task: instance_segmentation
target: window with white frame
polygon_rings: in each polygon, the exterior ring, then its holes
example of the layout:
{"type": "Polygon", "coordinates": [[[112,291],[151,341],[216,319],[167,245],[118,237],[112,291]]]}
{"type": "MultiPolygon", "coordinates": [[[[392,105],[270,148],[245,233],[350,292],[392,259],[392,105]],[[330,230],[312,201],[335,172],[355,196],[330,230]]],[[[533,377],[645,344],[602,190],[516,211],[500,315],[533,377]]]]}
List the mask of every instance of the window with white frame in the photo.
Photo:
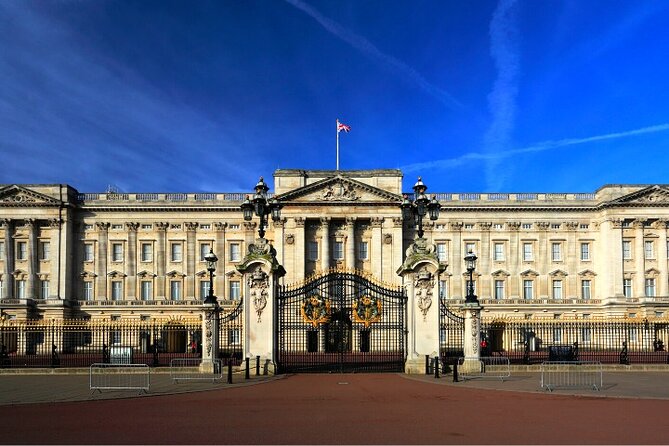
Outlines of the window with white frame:
{"type": "Polygon", "coordinates": [[[40,241],[39,244],[39,260],[43,260],[45,261],[50,259],[50,242],[46,241],[40,241]]]}
{"type": "Polygon", "coordinates": [[[204,300],[208,297],[210,288],[210,282],[207,280],[201,280],[200,283],[200,299],[204,300]]]}
{"type": "Polygon", "coordinates": [[[121,243],[112,243],[112,261],[115,262],[122,262],[123,260],[123,244],[121,243]]]}
{"type": "Polygon", "coordinates": [[[113,301],[121,301],[123,298],[123,291],[122,282],[120,281],[113,281],[111,282],[112,288],[112,293],[111,297],[113,301]]]}
{"type": "Polygon", "coordinates": [[[93,243],[85,243],[84,245],[83,260],[86,262],[92,262],[94,259],[94,247],[93,243]]]}
{"type": "Polygon", "coordinates": [[[587,300],[591,298],[591,280],[589,279],[585,279],[581,281],[581,298],[585,300],[587,300]]]}
{"type": "Polygon", "coordinates": [[[649,297],[653,297],[656,295],[655,292],[655,279],[653,278],[646,278],[645,281],[645,296],[649,297]]]}
{"type": "Polygon", "coordinates": [[[314,241],[308,241],[307,244],[307,259],[311,261],[314,261],[318,260],[318,242],[314,241]]]}
{"type": "Polygon", "coordinates": [[[142,243],[141,244],[141,256],[140,258],[142,262],[151,262],[152,260],[152,243],[148,242],[144,242],[142,243]]]}
{"type": "Polygon", "coordinates": [[[237,242],[233,242],[235,243],[230,243],[229,247],[230,249],[230,258],[229,256],[230,261],[240,261],[241,259],[241,244],[237,242]]]}
{"type": "Polygon", "coordinates": [[[445,280],[440,280],[439,283],[439,288],[438,290],[440,299],[447,299],[448,297],[448,292],[447,281],[445,280]]]}
{"type": "Polygon", "coordinates": [[[523,243],[523,261],[533,261],[533,244],[530,242],[527,242],[523,243]]]}
{"type": "Polygon", "coordinates": [[[530,223],[522,223],[521,225],[522,229],[530,229],[532,228],[532,224],[530,223]]]}
{"type": "Polygon", "coordinates": [[[562,280],[556,279],[558,280],[553,280],[552,285],[552,293],[553,299],[562,299],[562,280]]]}
{"type": "Polygon", "coordinates": [[[182,243],[180,242],[174,242],[170,244],[170,249],[171,257],[170,255],[171,262],[180,262],[183,260],[183,256],[182,243]]]}
{"type": "Polygon", "coordinates": [[[21,241],[20,241],[16,243],[16,259],[19,260],[26,260],[27,258],[27,242],[21,241]]]}
{"type": "Polygon", "coordinates": [[[170,282],[170,300],[174,301],[178,301],[181,300],[182,292],[181,293],[182,285],[181,281],[177,280],[173,280],[171,281],[170,282]]]}
{"type": "Polygon", "coordinates": [[[49,296],[49,284],[50,286],[49,280],[41,280],[40,283],[40,298],[43,299],[47,299],[49,296]]]}
{"type": "Polygon", "coordinates": [[[236,280],[234,280],[229,282],[229,292],[230,300],[239,300],[241,297],[241,282],[236,280]]]}
{"type": "Polygon", "coordinates": [[[553,341],[554,343],[558,343],[562,341],[562,329],[558,327],[554,327],[556,328],[553,328],[553,341]]]}
{"type": "MultiPolygon", "coordinates": [[[[582,341],[585,342],[590,342],[591,340],[591,331],[590,327],[586,325],[586,326],[582,327],[581,332],[582,341]]],[[[589,320],[590,318],[590,314],[583,314],[583,319],[585,320],[589,320]]]]}
{"type": "Polygon", "coordinates": [[[534,295],[534,282],[535,281],[527,279],[523,280],[523,298],[527,300],[533,299],[534,295]]]}
{"type": "Polygon", "coordinates": [[[584,242],[583,241],[580,245],[580,249],[581,259],[583,261],[589,261],[590,259],[590,243],[584,242]]]}
{"type": "Polygon", "coordinates": [[[628,338],[630,342],[637,342],[637,329],[633,327],[628,329],[628,338]]]}
{"type": "Polygon", "coordinates": [[[16,298],[21,299],[25,299],[26,297],[26,281],[22,279],[20,279],[16,281],[16,298]]]}
{"type": "Polygon", "coordinates": [[[333,251],[333,258],[336,260],[342,260],[344,257],[344,245],[343,241],[336,241],[334,242],[333,251]]]}
{"type": "MultiPolygon", "coordinates": [[[[110,344],[113,345],[117,345],[121,344],[121,332],[118,330],[114,330],[110,332],[110,344]]],[[[115,319],[113,320],[117,320],[119,319],[115,319]]]]}
{"type": "Polygon", "coordinates": [[[231,345],[239,345],[241,342],[240,329],[238,328],[233,328],[228,330],[228,344],[231,345]]]}
{"type": "Polygon", "coordinates": [[[200,243],[200,261],[205,261],[205,258],[209,253],[212,249],[212,244],[209,242],[202,242],[204,243],[200,243]]]}
{"type": "Polygon", "coordinates": [[[623,293],[624,297],[628,298],[632,297],[632,279],[623,279],[623,293]]]}
{"type": "Polygon", "coordinates": [[[632,259],[632,244],[630,240],[623,240],[622,244],[623,258],[624,259],[629,260],[627,259],[632,259]]]}
{"type": "Polygon", "coordinates": [[[504,299],[504,284],[505,286],[504,280],[495,280],[494,282],[495,288],[495,292],[494,296],[496,300],[500,300],[504,299]]]}
{"type": "Polygon", "coordinates": [[[88,301],[92,301],[93,299],[93,282],[91,281],[84,281],[83,284],[83,300],[88,301]]]}
{"type": "Polygon", "coordinates": [[[654,247],[654,242],[650,240],[646,240],[644,243],[644,253],[645,259],[653,259],[655,258],[654,247]]]}
{"type": "Polygon", "coordinates": [[[476,249],[475,250],[476,246],[475,242],[466,242],[465,245],[465,251],[464,255],[466,255],[470,252],[475,253],[476,249]]]}
{"type": "Polygon", "coordinates": [[[504,252],[504,243],[500,242],[495,242],[493,246],[493,259],[496,261],[503,261],[505,257],[504,252]]]}
{"type": "Polygon", "coordinates": [[[5,258],[5,243],[1,241],[0,242],[0,260],[4,260],[5,258]]]}
{"type": "Polygon", "coordinates": [[[145,281],[141,281],[140,288],[140,296],[142,301],[149,301],[153,300],[153,292],[152,281],[148,280],[143,280],[145,281]]]}
{"type": "Polygon", "coordinates": [[[360,241],[358,245],[358,258],[361,260],[367,260],[369,257],[368,246],[368,242],[366,241],[360,241]]]}
{"type": "Polygon", "coordinates": [[[447,246],[445,242],[440,242],[436,244],[437,250],[437,255],[439,262],[446,262],[448,257],[447,246]]]}
{"type": "Polygon", "coordinates": [[[552,244],[551,242],[551,255],[552,261],[561,261],[562,259],[562,247],[561,243],[557,242],[553,242],[552,244]]]}

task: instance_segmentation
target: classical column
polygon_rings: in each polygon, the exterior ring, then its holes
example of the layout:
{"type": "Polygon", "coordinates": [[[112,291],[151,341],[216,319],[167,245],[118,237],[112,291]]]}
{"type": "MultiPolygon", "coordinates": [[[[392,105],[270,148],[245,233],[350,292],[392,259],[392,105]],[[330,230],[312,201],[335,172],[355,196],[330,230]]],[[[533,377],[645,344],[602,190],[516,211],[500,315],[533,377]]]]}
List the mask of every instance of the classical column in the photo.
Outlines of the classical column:
{"type": "Polygon", "coordinates": [[[580,259],[580,245],[578,245],[576,232],[578,228],[578,222],[568,222],[564,223],[567,232],[566,260],[566,269],[567,275],[566,279],[567,285],[564,297],[568,298],[572,297],[581,298],[579,286],[578,263],[580,259]]]}
{"type": "Polygon", "coordinates": [[[319,219],[321,220],[322,241],[321,269],[324,271],[328,271],[330,264],[330,259],[331,255],[330,250],[330,243],[329,231],[330,217],[323,217],[319,219]]]}
{"type": "Polygon", "coordinates": [[[215,243],[213,249],[218,258],[222,260],[217,263],[219,267],[214,277],[214,289],[217,296],[221,299],[228,294],[225,287],[226,261],[230,256],[225,253],[226,239],[226,233],[227,223],[223,222],[217,222],[213,224],[215,231],[215,243]]]}
{"type": "Polygon", "coordinates": [[[610,298],[622,296],[623,271],[622,246],[622,220],[618,219],[610,219],[602,222],[599,226],[600,244],[595,261],[599,271],[601,271],[597,279],[596,287],[599,295],[603,298],[610,298]]]}
{"type": "Polygon", "coordinates": [[[29,230],[28,246],[27,253],[28,256],[27,261],[27,270],[26,299],[34,299],[40,296],[37,292],[37,282],[36,278],[39,271],[39,266],[37,252],[38,251],[37,244],[37,221],[34,219],[26,219],[25,223],[29,230]]]}
{"type": "Polygon", "coordinates": [[[292,258],[293,262],[293,271],[291,271],[292,277],[290,278],[291,282],[303,280],[305,276],[305,259],[306,255],[305,248],[305,227],[306,219],[302,217],[295,217],[294,220],[295,229],[294,244],[294,249],[292,258]]]}
{"type": "Polygon", "coordinates": [[[139,224],[135,222],[127,222],[126,226],[128,233],[128,241],[127,270],[127,277],[125,295],[127,300],[136,300],[137,286],[136,287],[137,280],[136,262],[137,254],[137,231],[139,224]]]}
{"type": "Polygon", "coordinates": [[[370,257],[371,261],[372,271],[373,276],[380,280],[384,280],[383,275],[383,252],[382,229],[384,218],[382,217],[373,217],[369,220],[372,228],[370,257]]]}
{"type": "Polygon", "coordinates": [[[155,297],[160,300],[165,300],[165,296],[166,286],[165,282],[166,280],[165,276],[166,272],[166,235],[169,224],[164,222],[156,222],[155,225],[158,235],[157,239],[156,260],[156,282],[155,297]]]}
{"type": "Polygon", "coordinates": [[[521,294],[521,289],[519,279],[519,260],[522,255],[519,245],[519,229],[522,223],[518,222],[507,222],[507,226],[510,236],[508,257],[507,255],[508,263],[507,261],[510,275],[508,282],[508,296],[511,298],[519,298],[521,294]]]}
{"type": "Polygon", "coordinates": [[[282,218],[279,220],[273,221],[274,231],[274,240],[273,245],[276,251],[276,257],[278,262],[283,265],[284,264],[285,238],[285,226],[286,218],[282,218]]]}
{"type": "MultiPolygon", "coordinates": [[[[64,298],[59,291],[61,290],[59,268],[62,247],[59,242],[60,240],[61,222],[59,218],[49,219],[51,252],[50,267],[50,273],[49,277],[50,281],[49,294],[51,299],[62,299],[64,298]]],[[[69,274],[70,270],[64,270],[63,278],[69,274]]]]}
{"type": "Polygon", "coordinates": [[[62,299],[75,299],[75,288],[80,282],[76,281],[74,274],[71,273],[74,269],[75,234],[74,233],[75,224],[73,221],[73,215],[74,211],[71,209],[66,209],[60,216],[60,226],[58,238],[59,240],[59,264],[58,269],[60,276],[58,294],[62,299]]]}
{"type": "Polygon", "coordinates": [[[645,263],[644,240],[644,226],[645,220],[637,219],[633,223],[635,237],[634,246],[634,254],[633,252],[635,269],[634,284],[634,290],[633,295],[640,297],[645,296],[645,263]]]}
{"type": "Polygon", "coordinates": [[[535,263],[537,266],[537,272],[540,274],[536,281],[538,286],[537,293],[537,298],[545,298],[549,296],[550,284],[549,285],[550,277],[547,272],[550,272],[550,261],[547,244],[547,232],[550,227],[549,222],[536,222],[535,225],[538,231],[538,255],[535,263]]]}
{"type": "Polygon", "coordinates": [[[668,262],[669,256],[667,242],[667,234],[668,220],[660,219],[655,222],[655,228],[657,228],[659,237],[659,246],[657,250],[658,269],[660,273],[658,279],[658,296],[669,296],[669,281],[668,262]]]}
{"type": "MultiPolygon", "coordinates": [[[[401,266],[403,262],[404,251],[403,244],[403,232],[404,222],[401,217],[395,217],[392,219],[393,225],[391,232],[392,239],[390,241],[392,252],[392,271],[397,271],[401,266]]],[[[374,254],[370,253],[370,260],[374,254]]],[[[382,243],[387,243],[386,240],[382,240],[382,243]]]]}
{"type": "Polygon", "coordinates": [[[481,251],[479,255],[480,263],[480,277],[479,284],[480,290],[477,288],[477,295],[480,297],[492,297],[491,286],[489,278],[491,271],[490,264],[491,266],[490,233],[491,223],[487,222],[482,222],[478,224],[481,230],[481,251]],[[482,279],[486,276],[486,280],[482,279]]]}
{"type": "Polygon", "coordinates": [[[186,272],[185,283],[186,290],[184,298],[195,298],[195,265],[197,260],[196,247],[196,228],[198,227],[198,223],[194,222],[186,222],[185,225],[187,238],[186,245],[186,272]]]}
{"type": "Polygon", "coordinates": [[[13,298],[14,280],[12,274],[14,270],[14,241],[13,237],[14,227],[14,222],[10,219],[2,219],[0,223],[4,229],[5,259],[4,263],[3,278],[4,283],[2,295],[2,299],[9,299],[13,298]]]}
{"type": "Polygon", "coordinates": [[[356,217],[346,217],[346,243],[345,264],[347,269],[355,269],[355,225],[356,217]]]}
{"type": "Polygon", "coordinates": [[[449,224],[452,234],[453,246],[449,253],[449,265],[451,266],[452,276],[451,286],[453,297],[457,297],[464,298],[466,294],[466,290],[463,289],[462,272],[463,259],[465,254],[462,244],[462,231],[464,224],[461,222],[450,222],[449,224]]]}
{"type": "Polygon", "coordinates": [[[108,251],[108,231],[110,224],[106,222],[97,222],[96,225],[98,233],[98,250],[95,263],[96,282],[95,287],[97,296],[96,300],[101,301],[106,300],[107,292],[107,273],[108,251]]]}

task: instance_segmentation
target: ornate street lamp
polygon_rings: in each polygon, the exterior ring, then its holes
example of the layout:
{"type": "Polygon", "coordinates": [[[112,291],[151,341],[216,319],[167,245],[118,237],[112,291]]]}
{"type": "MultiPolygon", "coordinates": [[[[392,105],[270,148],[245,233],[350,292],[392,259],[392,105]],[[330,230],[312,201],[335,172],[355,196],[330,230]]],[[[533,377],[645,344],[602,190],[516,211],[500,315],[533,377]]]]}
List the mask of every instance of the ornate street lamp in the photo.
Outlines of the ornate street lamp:
{"type": "Polygon", "coordinates": [[[467,290],[466,303],[478,303],[477,296],[475,295],[473,277],[473,273],[476,267],[477,256],[470,250],[466,256],[464,257],[466,268],[469,273],[469,280],[467,290]]]}
{"type": "Polygon", "coordinates": [[[414,193],[414,201],[411,201],[405,193],[404,200],[401,205],[403,219],[408,220],[414,217],[414,222],[418,229],[418,237],[422,238],[424,233],[423,228],[423,217],[428,213],[430,220],[437,220],[440,210],[440,205],[435,196],[430,200],[425,194],[427,187],[422,181],[420,176],[413,187],[414,193]]]}
{"type": "Polygon", "coordinates": [[[263,239],[265,234],[266,218],[270,213],[274,222],[280,219],[282,205],[275,199],[267,200],[267,192],[269,189],[261,176],[255,187],[255,193],[252,199],[248,196],[241,206],[243,214],[244,220],[250,221],[255,213],[256,216],[260,217],[259,238],[263,239]]]}
{"type": "Polygon", "coordinates": [[[213,273],[215,272],[218,259],[210,248],[210,252],[203,257],[207,265],[207,269],[209,272],[209,280],[210,280],[208,296],[206,298],[204,302],[206,304],[216,304],[217,302],[216,298],[214,294],[213,277],[213,273]]]}

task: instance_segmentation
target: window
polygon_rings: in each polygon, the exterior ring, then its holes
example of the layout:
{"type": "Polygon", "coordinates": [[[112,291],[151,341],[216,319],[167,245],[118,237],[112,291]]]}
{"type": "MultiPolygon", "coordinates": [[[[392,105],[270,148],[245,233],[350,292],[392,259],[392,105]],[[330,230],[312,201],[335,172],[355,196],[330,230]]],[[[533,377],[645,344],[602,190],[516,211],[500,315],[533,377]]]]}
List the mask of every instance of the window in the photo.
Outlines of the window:
{"type": "Polygon", "coordinates": [[[660,318],[664,317],[664,312],[662,311],[655,311],[654,314],[656,318],[660,318]]]}
{"type": "Polygon", "coordinates": [[[645,281],[645,296],[650,297],[654,297],[655,295],[655,279],[653,278],[646,278],[645,281]]]}
{"type": "Polygon", "coordinates": [[[629,328],[628,331],[628,338],[630,342],[637,342],[637,330],[634,328],[629,328]]]}
{"type": "Polygon", "coordinates": [[[533,261],[533,247],[532,243],[523,243],[523,261],[533,261]]]}
{"type": "Polygon", "coordinates": [[[530,223],[522,223],[522,226],[521,224],[522,229],[530,229],[532,228],[532,224],[530,223]]]}
{"type": "Polygon", "coordinates": [[[623,279],[623,291],[624,297],[629,298],[632,296],[632,279],[623,279]]]}
{"type": "Polygon", "coordinates": [[[83,260],[86,262],[92,262],[94,259],[94,252],[93,243],[85,243],[84,246],[84,251],[83,260]]]}
{"type": "Polygon", "coordinates": [[[17,280],[16,283],[16,298],[21,299],[25,299],[26,297],[26,281],[24,280],[17,280]]]}
{"type": "Polygon", "coordinates": [[[447,247],[446,243],[441,242],[443,243],[437,243],[436,248],[437,246],[437,255],[439,262],[446,262],[447,260],[448,255],[447,251],[447,247]]]}
{"type": "Polygon", "coordinates": [[[623,259],[631,259],[632,257],[631,245],[631,241],[627,240],[624,240],[622,245],[623,251],[623,259]]]}
{"type": "Polygon", "coordinates": [[[495,223],[494,225],[493,223],[493,229],[499,230],[503,229],[503,224],[499,223],[495,223]]]}
{"type": "Polygon", "coordinates": [[[142,301],[148,301],[153,300],[152,281],[141,281],[140,289],[140,296],[142,301]]]}
{"type": "Polygon", "coordinates": [[[204,280],[200,281],[200,299],[204,300],[208,297],[210,288],[210,282],[207,280],[204,280]]]}
{"type": "Polygon", "coordinates": [[[562,299],[562,280],[553,280],[553,299],[562,299]]]}
{"type": "Polygon", "coordinates": [[[142,224],[141,227],[142,230],[151,230],[152,228],[152,224],[142,224]]]}
{"type": "Polygon", "coordinates": [[[181,262],[182,260],[182,244],[183,243],[180,242],[176,243],[172,243],[171,246],[171,261],[174,262],[181,262]]]}
{"type": "MultiPolygon", "coordinates": [[[[121,332],[117,330],[114,330],[110,332],[110,344],[112,345],[116,345],[121,344],[121,332]]],[[[119,320],[117,319],[112,319],[115,320],[119,320]]]]}
{"type": "Polygon", "coordinates": [[[211,243],[206,242],[208,243],[201,243],[200,246],[200,261],[205,261],[205,256],[207,256],[212,249],[212,247],[211,243]]]}
{"type": "MultiPolygon", "coordinates": [[[[590,327],[586,325],[586,326],[582,327],[581,332],[582,341],[585,342],[590,342],[591,340],[591,331],[590,327]]],[[[586,320],[590,319],[590,314],[583,314],[583,319],[586,320]]]]}
{"type": "Polygon", "coordinates": [[[495,298],[496,300],[500,300],[504,299],[504,281],[502,280],[495,280],[495,298]]]}
{"type": "Polygon", "coordinates": [[[27,258],[27,242],[17,242],[16,249],[17,247],[16,255],[16,259],[19,260],[26,260],[27,258]]]}
{"type": "Polygon", "coordinates": [[[644,242],[644,253],[645,259],[653,259],[655,258],[654,251],[654,245],[653,241],[648,241],[648,240],[644,242]]]}
{"type": "Polygon", "coordinates": [[[121,224],[112,224],[111,227],[112,230],[121,230],[123,229],[123,225],[121,224]]]}
{"type": "Polygon", "coordinates": [[[240,261],[241,259],[241,247],[240,243],[231,243],[230,246],[230,261],[240,261]]]}
{"type": "Polygon", "coordinates": [[[523,298],[527,300],[533,299],[533,280],[524,280],[523,283],[523,298]]]}
{"type": "Polygon", "coordinates": [[[358,251],[359,259],[363,260],[367,260],[369,258],[368,255],[368,242],[364,241],[361,241],[358,246],[359,246],[358,251]]]}
{"type": "Polygon", "coordinates": [[[561,328],[553,328],[553,339],[554,343],[558,343],[561,342],[562,338],[561,333],[562,335],[562,331],[561,328]]]}
{"type": "Polygon", "coordinates": [[[557,223],[553,223],[552,225],[551,223],[551,228],[554,229],[559,229],[561,225],[557,223]]]}
{"type": "Polygon", "coordinates": [[[151,262],[152,260],[152,244],[150,243],[142,243],[141,246],[141,261],[144,262],[151,262]]]}
{"type": "Polygon", "coordinates": [[[181,300],[181,281],[177,281],[173,280],[174,281],[170,281],[170,299],[173,301],[177,301],[181,300]]]}
{"type": "Polygon", "coordinates": [[[581,243],[580,245],[581,251],[580,249],[581,255],[581,260],[584,261],[589,261],[590,259],[590,244],[588,243],[581,243]]]}
{"type": "Polygon", "coordinates": [[[494,243],[494,248],[493,257],[495,261],[503,261],[504,259],[504,244],[502,243],[494,243]]]}
{"type": "Polygon", "coordinates": [[[113,281],[111,282],[112,286],[112,296],[111,296],[113,301],[119,301],[123,299],[122,281],[113,281]]]}
{"type": "Polygon", "coordinates": [[[49,260],[50,256],[50,242],[43,241],[45,242],[39,242],[39,260],[49,260]]]}
{"type": "Polygon", "coordinates": [[[112,246],[112,261],[115,262],[122,262],[123,260],[123,247],[122,243],[113,243],[112,246]]]}
{"type": "Polygon", "coordinates": [[[560,261],[562,260],[561,249],[561,244],[559,243],[552,243],[551,246],[551,255],[552,261],[560,261]]]}
{"type": "Polygon", "coordinates": [[[40,283],[40,298],[43,299],[47,299],[49,296],[49,281],[47,280],[41,280],[40,283]]]}
{"type": "Polygon", "coordinates": [[[334,243],[334,247],[333,258],[336,260],[340,260],[344,258],[344,245],[342,241],[335,241],[334,243]]]}
{"type": "Polygon", "coordinates": [[[438,291],[440,299],[444,299],[448,298],[448,294],[447,281],[445,280],[440,280],[439,283],[439,287],[438,291]]]}
{"type": "Polygon", "coordinates": [[[241,285],[240,281],[230,281],[229,285],[230,293],[230,300],[239,300],[241,296],[241,285]]]}
{"type": "Polygon", "coordinates": [[[91,281],[85,281],[83,284],[83,300],[88,301],[92,301],[93,299],[93,282],[91,281]]]}
{"type": "Polygon", "coordinates": [[[5,246],[4,242],[0,242],[0,259],[4,259],[5,257],[5,246]]]}
{"type": "Polygon", "coordinates": [[[591,281],[589,280],[582,280],[581,283],[581,298],[585,300],[590,299],[591,297],[591,281]]]}
{"type": "Polygon", "coordinates": [[[307,244],[307,256],[308,260],[313,261],[319,260],[318,259],[318,242],[313,241],[309,241],[307,244]]]}
{"type": "Polygon", "coordinates": [[[211,224],[202,224],[198,227],[200,227],[200,229],[205,230],[210,230],[211,228],[211,224]]]}
{"type": "Polygon", "coordinates": [[[587,229],[589,228],[589,224],[580,224],[580,229],[587,229]]]}
{"type": "Polygon", "coordinates": [[[466,243],[465,244],[465,251],[464,255],[466,255],[470,252],[475,252],[475,243],[473,242],[468,242],[466,243]]]}
{"type": "Polygon", "coordinates": [[[241,343],[240,330],[239,328],[228,329],[228,344],[231,345],[238,345],[241,343]]]}

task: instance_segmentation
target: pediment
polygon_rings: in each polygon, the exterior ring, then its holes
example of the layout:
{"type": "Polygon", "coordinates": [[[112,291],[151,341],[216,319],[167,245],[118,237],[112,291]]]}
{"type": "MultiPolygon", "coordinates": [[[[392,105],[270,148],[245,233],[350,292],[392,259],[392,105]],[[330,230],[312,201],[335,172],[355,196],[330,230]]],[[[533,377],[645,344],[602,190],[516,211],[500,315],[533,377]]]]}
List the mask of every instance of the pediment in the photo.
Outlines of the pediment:
{"type": "Polygon", "coordinates": [[[137,275],[142,278],[150,277],[154,277],[158,276],[154,273],[147,270],[145,270],[138,272],[137,275]]]}
{"type": "MultiPolygon", "coordinates": [[[[196,276],[200,278],[208,278],[209,276],[209,271],[205,269],[206,270],[201,270],[195,273],[196,276]]],[[[217,276],[214,272],[213,276],[215,277],[217,276]]]]}
{"type": "Polygon", "coordinates": [[[122,272],[115,270],[114,270],[107,273],[107,276],[113,278],[121,278],[126,277],[126,274],[122,272]]]}
{"type": "Polygon", "coordinates": [[[60,201],[43,194],[18,185],[9,185],[0,189],[0,205],[19,206],[42,206],[61,205],[60,201]]]}
{"type": "Polygon", "coordinates": [[[647,205],[651,205],[664,204],[669,205],[669,186],[653,185],[624,196],[623,196],[611,201],[610,204],[624,204],[647,205]]]}
{"type": "Polygon", "coordinates": [[[403,197],[347,177],[339,174],[332,177],[324,179],[314,183],[282,194],[275,197],[278,200],[284,203],[317,203],[322,205],[346,203],[385,203],[399,205],[403,197]]]}
{"type": "Polygon", "coordinates": [[[180,277],[182,278],[186,276],[184,273],[174,270],[173,270],[169,272],[165,275],[171,278],[180,277]]]}
{"type": "Polygon", "coordinates": [[[540,274],[536,271],[531,269],[528,269],[520,273],[521,276],[526,277],[538,277],[539,275],[540,274]]]}
{"type": "Polygon", "coordinates": [[[85,279],[88,278],[93,278],[97,277],[97,273],[96,275],[95,273],[90,271],[84,270],[80,275],[80,277],[85,279]]]}
{"type": "Polygon", "coordinates": [[[589,269],[586,269],[579,272],[578,275],[581,276],[585,277],[586,276],[596,276],[597,274],[593,271],[589,269]]]}
{"type": "Polygon", "coordinates": [[[495,277],[500,277],[504,276],[506,277],[510,276],[510,273],[504,270],[500,269],[491,273],[492,276],[495,277]]]}
{"type": "Polygon", "coordinates": [[[552,270],[554,271],[549,272],[549,275],[553,277],[565,277],[568,275],[567,272],[564,271],[559,269],[552,270]]]}

